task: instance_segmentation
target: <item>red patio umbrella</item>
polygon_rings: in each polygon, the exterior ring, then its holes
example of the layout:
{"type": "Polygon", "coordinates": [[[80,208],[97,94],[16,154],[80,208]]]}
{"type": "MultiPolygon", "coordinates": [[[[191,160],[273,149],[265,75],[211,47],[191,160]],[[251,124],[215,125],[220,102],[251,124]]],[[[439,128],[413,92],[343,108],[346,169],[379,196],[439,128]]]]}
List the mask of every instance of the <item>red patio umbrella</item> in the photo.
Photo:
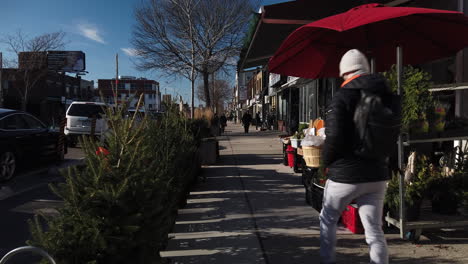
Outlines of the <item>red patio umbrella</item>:
{"type": "Polygon", "coordinates": [[[458,51],[468,45],[468,18],[463,14],[459,12],[423,8],[401,7],[387,7],[380,4],[369,4],[356,7],[346,12],[332,16],[310,23],[299,28],[289,35],[268,63],[270,72],[286,75],[314,79],[324,77],[339,77],[338,65],[342,55],[349,49],[356,48],[362,51],[375,60],[377,71],[386,71],[392,64],[396,64],[396,47],[401,47],[404,53],[404,64],[416,64],[453,55],[458,51]]]}
{"type": "MultiPolygon", "coordinates": [[[[376,71],[383,71],[389,69],[390,65],[397,64],[398,86],[398,92],[401,93],[402,49],[404,53],[404,63],[409,64],[416,64],[453,55],[458,51],[468,45],[468,18],[461,13],[457,12],[422,8],[398,7],[386,7],[380,4],[369,4],[356,7],[344,13],[322,19],[301,27],[288,36],[268,63],[270,72],[286,75],[314,79],[324,77],[339,77],[339,62],[343,54],[350,49],[356,48],[366,53],[369,57],[375,59],[376,71]]],[[[400,232],[403,238],[404,230],[404,193],[400,191],[400,232]]],[[[402,168],[403,160],[403,144],[402,137],[398,138],[398,155],[399,167],[402,168]]],[[[403,175],[400,173],[400,190],[404,190],[403,175]]]]}

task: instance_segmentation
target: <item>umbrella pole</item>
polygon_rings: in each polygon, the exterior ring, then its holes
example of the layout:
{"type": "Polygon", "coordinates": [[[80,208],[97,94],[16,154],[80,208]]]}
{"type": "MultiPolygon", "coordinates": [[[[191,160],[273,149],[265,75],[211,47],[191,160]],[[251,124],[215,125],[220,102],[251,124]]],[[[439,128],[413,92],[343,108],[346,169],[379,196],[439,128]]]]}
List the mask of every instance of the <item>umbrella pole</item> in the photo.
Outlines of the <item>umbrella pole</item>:
{"type": "MultiPolygon", "coordinates": [[[[404,239],[405,231],[405,224],[406,220],[405,211],[405,201],[404,196],[405,198],[404,191],[405,193],[404,184],[403,165],[404,152],[402,134],[400,133],[398,140],[398,156],[399,178],[399,187],[400,209],[399,207],[400,215],[400,237],[404,239]]],[[[397,91],[398,95],[402,96],[402,86],[403,64],[403,54],[402,47],[398,45],[397,50],[397,69],[396,67],[397,73],[397,91]]]]}
{"type": "Polygon", "coordinates": [[[370,62],[370,69],[372,74],[376,72],[376,70],[375,57],[371,57],[370,62]]]}

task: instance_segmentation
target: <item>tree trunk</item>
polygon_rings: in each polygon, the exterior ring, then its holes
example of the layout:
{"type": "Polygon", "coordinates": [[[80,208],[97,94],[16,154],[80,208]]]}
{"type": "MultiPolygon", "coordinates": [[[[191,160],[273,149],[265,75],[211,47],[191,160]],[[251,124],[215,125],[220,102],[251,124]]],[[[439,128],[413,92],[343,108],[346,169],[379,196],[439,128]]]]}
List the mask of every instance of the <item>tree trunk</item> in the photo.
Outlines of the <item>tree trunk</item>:
{"type": "Polygon", "coordinates": [[[191,85],[191,119],[194,119],[194,88],[195,90],[194,85],[194,81],[195,81],[192,76],[191,85]]]}
{"type": "Polygon", "coordinates": [[[212,106],[211,101],[209,89],[209,74],[206,70],[205,72],[203,72],[204,89],[205,93],[205,99],[206,107],[212,108],[210,107],[212,106]]]}
{"type": "Polygon", "coordinates": [[[27,111],[26,107],[27,109],[27,98],[22,98],[21,103],[21,110],[26,112],[27,111]]]}

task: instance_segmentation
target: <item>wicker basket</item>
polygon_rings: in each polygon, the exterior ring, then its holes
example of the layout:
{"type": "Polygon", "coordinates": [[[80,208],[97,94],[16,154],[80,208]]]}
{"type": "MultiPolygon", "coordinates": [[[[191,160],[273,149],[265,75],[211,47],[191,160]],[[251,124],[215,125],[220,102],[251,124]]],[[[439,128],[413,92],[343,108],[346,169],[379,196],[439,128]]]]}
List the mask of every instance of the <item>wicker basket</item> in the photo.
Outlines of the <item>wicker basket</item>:
{"type": "Polygon", "coordinates": [[[316,167],[316,168],[320,167],[320,157],[321,149],[320,147],[308,146],[302,146],[303,154],[303,158],[305,162],[308,167],[316,167]]]}

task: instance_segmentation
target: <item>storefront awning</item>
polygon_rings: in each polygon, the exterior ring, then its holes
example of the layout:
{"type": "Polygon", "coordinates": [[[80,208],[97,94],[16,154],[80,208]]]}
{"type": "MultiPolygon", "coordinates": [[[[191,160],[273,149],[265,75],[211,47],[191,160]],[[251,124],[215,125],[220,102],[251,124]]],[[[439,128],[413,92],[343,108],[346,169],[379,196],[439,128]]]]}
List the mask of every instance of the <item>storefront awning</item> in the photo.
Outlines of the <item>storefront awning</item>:
{"type": "MultiPolygon", "coordinates": [[[[363,0],[345,1],[339,0],[315,1],[306,0],[295,0],[297,1],[286,2],[272,5],[262,6],[260,16],[254,18],[254,23],[257,19],[255,28],[250,37],[239,61],[239,70],[249,69],[254,67],[267,65],[268,61],[290,33],[301,26],[322,18],[349,10],[352,7],[367,3],[367,1],[363,0]]],[[[385,3],[391,1],[377,0],[373,2],[385,3]]]]}

